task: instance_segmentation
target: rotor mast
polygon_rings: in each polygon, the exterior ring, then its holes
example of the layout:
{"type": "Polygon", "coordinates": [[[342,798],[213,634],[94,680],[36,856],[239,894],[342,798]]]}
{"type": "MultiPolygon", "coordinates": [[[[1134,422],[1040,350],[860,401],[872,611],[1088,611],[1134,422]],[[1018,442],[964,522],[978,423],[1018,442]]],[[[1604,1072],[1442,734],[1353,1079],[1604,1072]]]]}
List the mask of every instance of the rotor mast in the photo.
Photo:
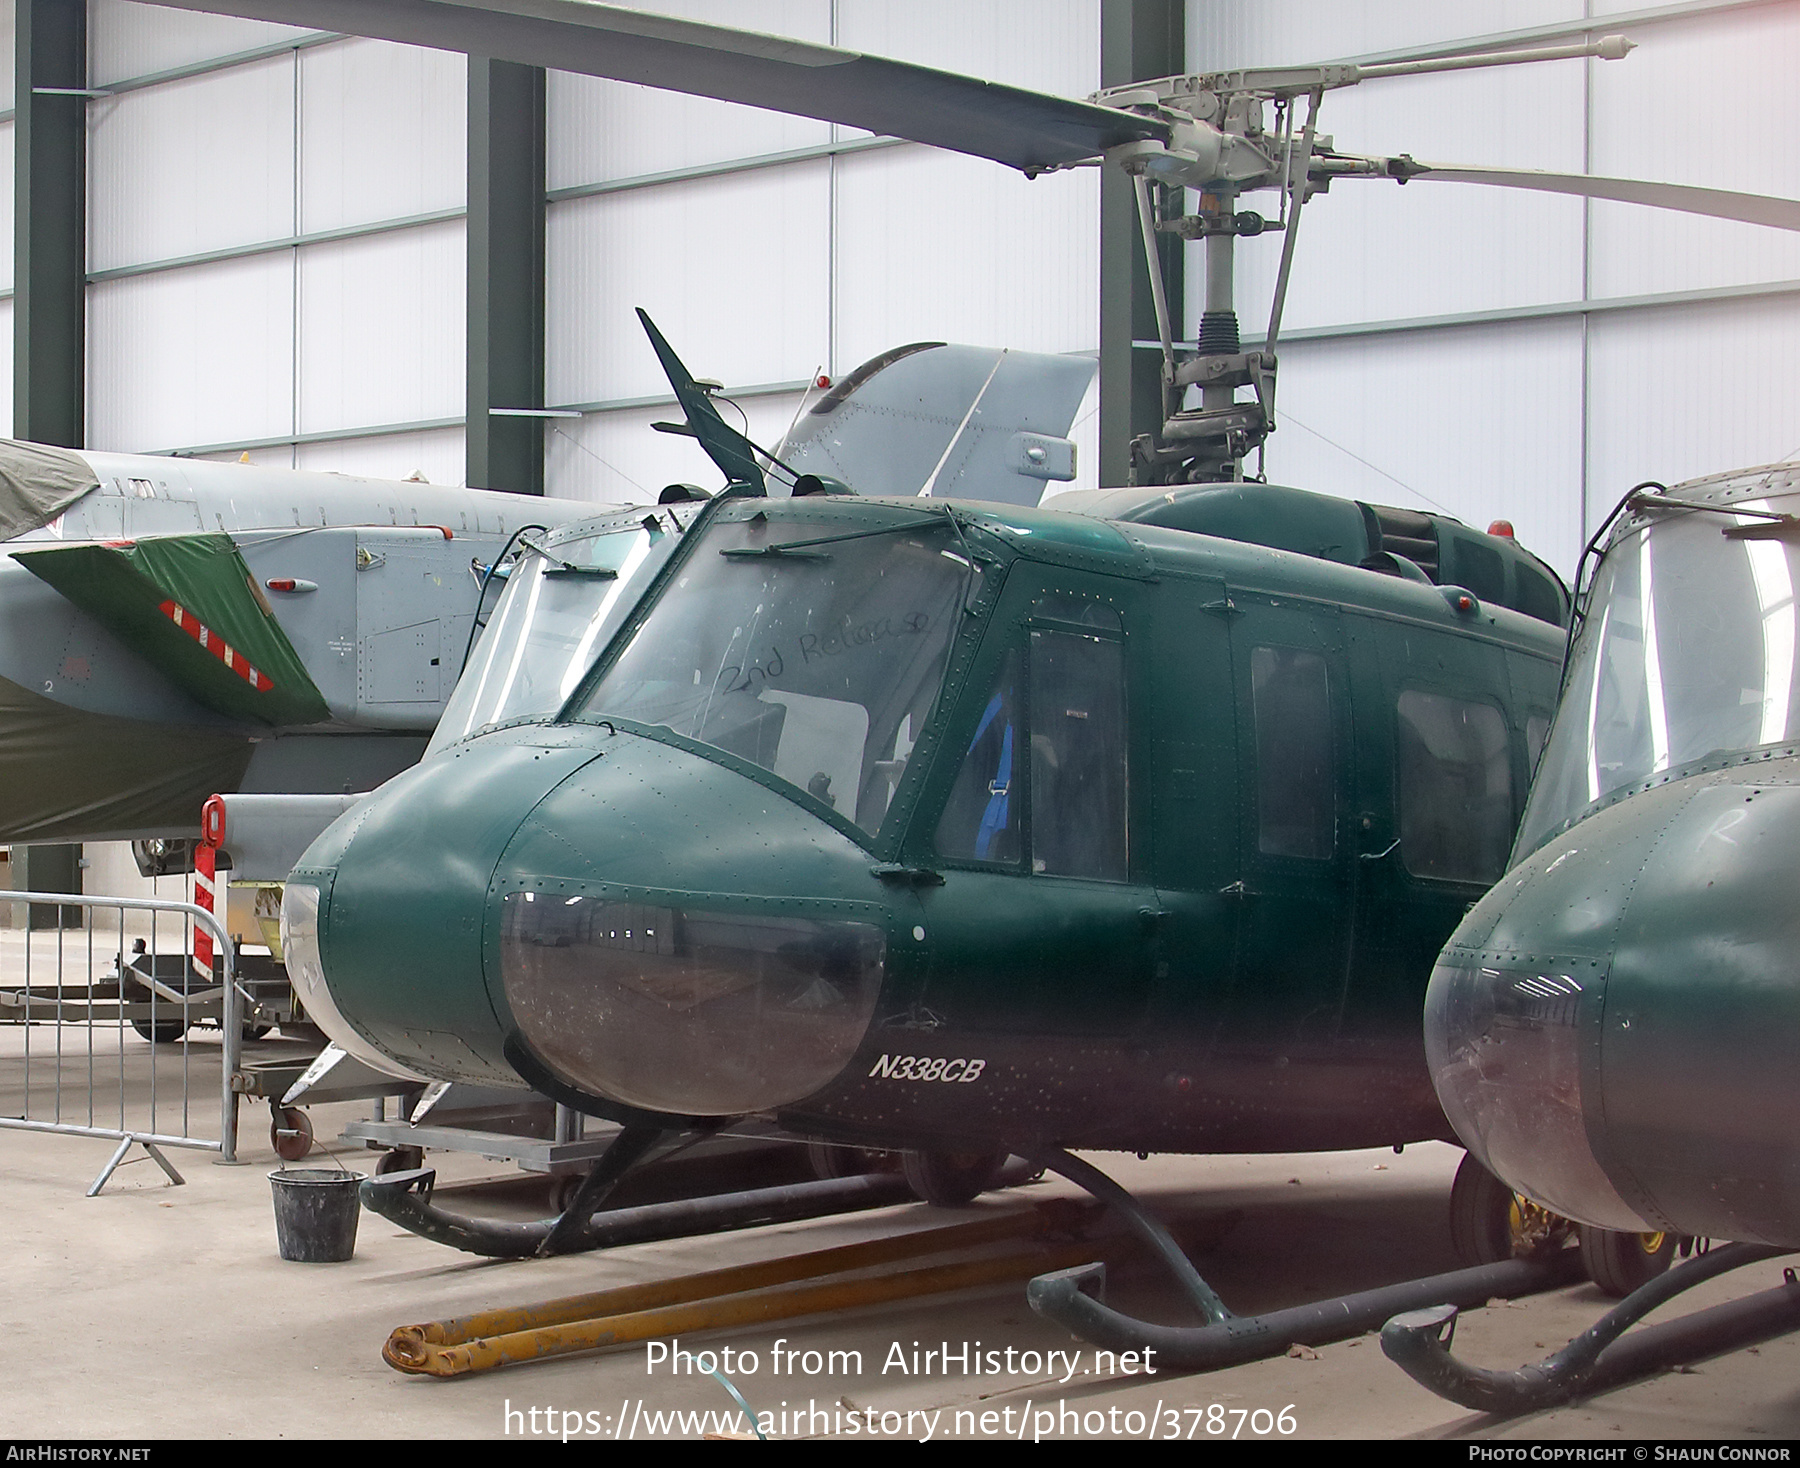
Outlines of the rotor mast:
{"type": "Polygon", "coordinates": [[[1170,140],[1136,140],[1110,149],[1105,158],[1133,176],[1161,340],[1164,420],[1159,431],[1133,440],[1130,461],[1133,482],[1152,484],[1243,480],[1245,459],[1274,429],[1275,352],[1301,208],[1337,176],[1388,176],[1402,182],[1422,170],[1407,157],[1388,159],[1339,154],[1315,127],[1324,91],[1375,78],[1583,57],[1621,59],[1634,44],[1619,35],[1569,45],[1445,57],[1404,58],[1393,62],[1262,69],[1176,77],[1102,91],[1092,101],[1167,123],[1170,140]],[[1263,347],[1244,351],[1235,308],[1235,239],[1268,231],[1286,235],[1263,347]],[[1205,292],[1200,328],[1193,350],[1176,346],[1154,236],[1163,232],[1205,241],[1205,292]],[[1241,193],[1264,188],[1280,190],[1280,214],[1275,220],[1235,208],[1241,193]],[[1294,125],[1300,99],[1309,102],[1303,128],[1294,125]],[[1267,130],[1266,107],[1275,106],[1276,129],[1267,130]],[[1187,406],[1189,388],[1200,388],[1198,407],[1187,406]],[[1198,195],[1194,212],[1184,212],[1189,190],[1198,195]],[[1254,397],[1239,401],[1238,390],[1251,386],[1254,397]]]}

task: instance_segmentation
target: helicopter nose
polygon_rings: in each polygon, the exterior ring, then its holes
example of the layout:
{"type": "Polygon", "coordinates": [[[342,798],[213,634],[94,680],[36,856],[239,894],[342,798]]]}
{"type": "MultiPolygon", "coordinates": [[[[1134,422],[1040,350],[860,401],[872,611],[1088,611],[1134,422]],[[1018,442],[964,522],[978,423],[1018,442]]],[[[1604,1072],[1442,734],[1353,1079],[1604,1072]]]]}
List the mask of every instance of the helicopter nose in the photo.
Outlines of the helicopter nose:
{"type": "Polygon", "coordinates": [[[522,823],[495,876],[489,930],[500,960],[488,977],[496,1002],[516,1028],[513,1061],[535,1083],[538,1068],[557,1083],[619,1106],[689,1117],[727,1116],[781,1107],[812,1094],[842,1072],[867,1033],[888,966],[889,895],[874,877],[869,854],[835,824],[780,791],[779,782],[755,766],[732,764],[660,740],[621,732],[600,758],[565,779],[522,823]]]}
{"type": "Polygon", "coordinates": [[[1426,1050],[1445,1111],[1464,1142],[1499,1177],[1557,1213],[1616,1230],[1666,1229],[1721,1238],[1793,1244],[1800,1152],[1792,1124],[1791,1038],[1800,1022],[1800,919],[1792,895],[1800,854],[1800,762],[1788,760],[1678,781],[1634,795],[1585,819],[1520,863],[1472,910],[1439,959],[1426,1002],[1426,1050]]]}
{"type": "Polygon", "coordinates": [[[865,850],[834,823],[781,792],[774,777],[623,730],[578,725],[501,730],[437,753],[328,829],[295,866],[286,900],[297,944],[288,961],[314,980],[345,1025],[391,1060],[429,1077],[535,1088],[565,1099],[689,1118],[767,1110],[808,1096],[843,1070],[865,1035],[887,970],[888,895],[865,850]]]}
{"type": "Polygon", "coordinates": [[[284,951],[301,1000],[347,1050],[366,1045],[411,1071],[435,1078],[514,1088],[523,1084],[502,1053],[506,1035],[485,983],[483,936],[490,881],[523,816],[558,782],[599,754],[590,742],[565,737],[539,726],[498,732],[440,752],[381,787],[367,803],[341,817],[308,848],[290,876],[283,902],[284,951]]]}

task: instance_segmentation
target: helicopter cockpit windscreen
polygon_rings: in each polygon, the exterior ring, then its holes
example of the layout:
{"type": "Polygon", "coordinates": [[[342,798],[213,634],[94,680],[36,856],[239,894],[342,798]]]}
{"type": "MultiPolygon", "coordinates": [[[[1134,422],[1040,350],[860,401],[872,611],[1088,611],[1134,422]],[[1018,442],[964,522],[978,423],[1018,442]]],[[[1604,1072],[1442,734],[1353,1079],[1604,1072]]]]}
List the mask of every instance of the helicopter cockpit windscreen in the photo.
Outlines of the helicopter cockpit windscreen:
{"type": "Polygon", "coordinates": [[[1615,791],[1717,754],[1790,741],[1800,736],[1800,676],[1796,676],[1797,640],[1795,588],[1800,582],[1800,532],[1770,515],[1800,510],[1800,496],[1781,495],[1721,504],[1714,510],[1654,510],[1647,525],[1617,534],[1597,570],[1581,631],[1575,643],[1562,702],[1534,783],[1515,852],[1526,855],[1571,818],[1615,791]]]}
{"type": "Polygon", "coordinates": [[[706,528],[625,649],[588,698],[582,712],[658,725],[751,761],[842,814],[871,835],[877,831],[942,685],[964,598],[972,598],[977,571],[945,510],[899,510],[873,522],[865,504],[854,518],[826,511],[770,513],[751,502],[730,508],[706,528]]]}
{"type": "Polygon", "coordinates": [[[654,570],[672,546],[681,523],[667,507],[626,523],[584,524],[550,534],[521,536],[521,553],[508,576],[506,587],[447,705],[427,753],[452,744],[483,727],[531,715],[551,716],[561,708],[631,610],[654,570]]]}

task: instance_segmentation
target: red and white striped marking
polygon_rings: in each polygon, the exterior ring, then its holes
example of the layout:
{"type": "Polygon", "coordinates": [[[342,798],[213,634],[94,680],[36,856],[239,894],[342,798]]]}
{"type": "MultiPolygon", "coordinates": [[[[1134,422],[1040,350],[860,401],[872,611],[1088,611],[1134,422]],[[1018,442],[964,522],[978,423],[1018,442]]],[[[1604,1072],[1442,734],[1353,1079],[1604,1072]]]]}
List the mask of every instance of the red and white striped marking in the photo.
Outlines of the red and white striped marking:
{"type": "Polygon", "coordinates": [[[221,637],[209,629],[193,614],[171,600],[164,600],[158,609],[177,626],[194,638],[201,647],[214,655],[229,669],[245,680],[258,692],[269,691],[274,683],[221,637]]]}
{"type": "MultiPolygon", "coordinates": [[[[195,904],[209,913],[216,913],[216,846],[203,841],[194,852],[195,904]]],[[[211,978],[213,974],[214,940],[210,931],[204,925],[195,923],[193,938],[193,958],[196,969],[204,977],[211,978]]]]}

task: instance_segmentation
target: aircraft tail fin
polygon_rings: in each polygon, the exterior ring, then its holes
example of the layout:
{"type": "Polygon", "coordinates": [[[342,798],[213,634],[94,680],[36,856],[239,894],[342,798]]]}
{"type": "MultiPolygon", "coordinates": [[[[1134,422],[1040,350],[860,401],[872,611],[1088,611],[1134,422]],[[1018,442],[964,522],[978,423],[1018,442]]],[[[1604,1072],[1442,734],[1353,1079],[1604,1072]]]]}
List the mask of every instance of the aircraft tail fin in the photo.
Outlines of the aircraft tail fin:
{"type": "Polygon", "coordinates": [[[1066,437],[1098,365],[1094,359],[927,342],[889,350],[846,376],[801,416],[782,448],[782,461],[796,471],[842,480],[864,495],[950,497],[1036,506],[1048,483],[1075,478],[1075,445],[1066,437]]]}

